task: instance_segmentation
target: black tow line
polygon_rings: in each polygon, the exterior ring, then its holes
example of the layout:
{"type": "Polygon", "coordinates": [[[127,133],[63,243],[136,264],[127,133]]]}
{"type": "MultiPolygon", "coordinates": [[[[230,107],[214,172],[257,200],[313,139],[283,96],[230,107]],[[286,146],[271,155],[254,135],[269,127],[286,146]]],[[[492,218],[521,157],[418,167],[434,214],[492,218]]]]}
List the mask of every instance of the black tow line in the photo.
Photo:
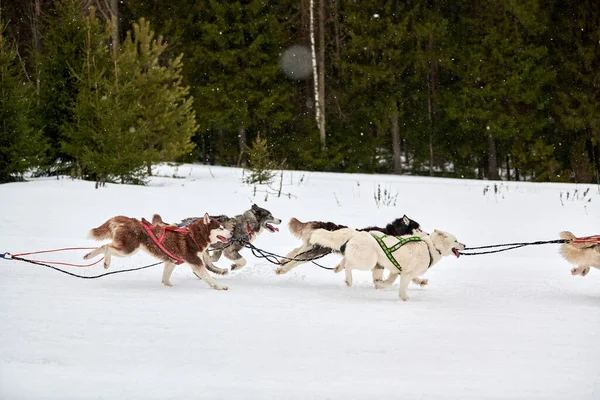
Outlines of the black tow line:
{"type": "Polygon", "coordinates": [[[468,247],[461,251],[459,251],[459,254],[467,256],[474,255],[480,255],[496,253],[515,249],[527,246],[535,245],[552,244],[561,244],[569,242],[569,240],[559,239],[558,240],[530,242],[514,243],[493,245],[474,247],[468,247]],[[479,252],[470,252],[473,250],[483,249],[500,248],[502,249],[479,252]]]}
{"type": "Polygon", "coordinates": [[[263,250],[258,248],[245,239],[243,238],[231,238],[230,241],[237,241],[245,247],[251,250],[253,255],[258,258],[263,258],[273,264],[281,266],[287,264],[287,262],[282,262],[278,259],[283,259],[289,261],[294,261],[311,262],[319,267],[323,269],[330,270],[334,270],[336,267],[327,267],[320,264],[314,261],[315,260],[322,258],[332,253],[333,251],[325,254],[310,258],[296,258],[308,252],[313,249],[310,249],[304,252],[300,253],[293,258],[278,255],[274,253],[263,250]]]}
{"type": "Polygon", "coordinates": [[[140,270],[152,267],[163,263],[162,261],[140,267],[120,270],[103,273],[98,275],[90,276],[81,275],[70,272],[56,267],[48,264],[36,261],[30,260],[20,257],[11,255],[10,253],[0,254],[0,257],[9,260],[15,260],[22,261],[33,264],[49,268],[68,275],[79,278],[86,279],[95,279],[110,275],[140,270]]]}

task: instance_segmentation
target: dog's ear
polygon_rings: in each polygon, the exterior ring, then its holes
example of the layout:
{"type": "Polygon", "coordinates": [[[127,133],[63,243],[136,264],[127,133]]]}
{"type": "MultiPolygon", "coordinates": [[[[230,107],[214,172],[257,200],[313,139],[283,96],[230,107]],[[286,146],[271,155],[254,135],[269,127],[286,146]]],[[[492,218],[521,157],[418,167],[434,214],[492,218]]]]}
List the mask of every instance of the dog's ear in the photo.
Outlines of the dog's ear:
{"type": "Polygon", "coordinates": [[[407,225],[411,224],[410,223],[410,220],[405,214],[402,218],[403,223],[407,225]]]}
{"type": "Polygon", "coordinates": [[[256,204],[253,204],[251,208],[253,210],[255,210],[259,208],[256,204]]]}
{"type": "Polygon", "coordinates": [[[205,213],[204,217],[203,218],[205,224],[208,225],[210,222],[210,217],[208,213],[205,213]]]}

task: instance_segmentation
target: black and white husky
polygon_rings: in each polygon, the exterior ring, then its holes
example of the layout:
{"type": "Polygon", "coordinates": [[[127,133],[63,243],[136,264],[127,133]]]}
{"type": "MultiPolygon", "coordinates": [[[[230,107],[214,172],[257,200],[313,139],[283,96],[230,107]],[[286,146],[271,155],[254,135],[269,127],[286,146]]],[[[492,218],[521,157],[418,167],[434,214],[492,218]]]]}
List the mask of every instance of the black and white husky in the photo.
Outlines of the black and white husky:
{"type": "MultiPolygon", "coordinates": [[[[279,229],[272,225],[277,225],[281,223],[281,219],[275,218],[270,211],[253,204],[250,209],[239,215],[233,217],[229,217],[225,215],[212,216],[210,217],[220,222],[224,228],[232,233],[233,238],[243,238],[252,243],[263,231],[274,232],[278,232],[279,229]]],[[[231,269],[234,270],[239,269],[246,265],[247,261],[240,253],[244,246],[239,242],[235,241],[231,241],[227,243],[213,243],[209,249],[212,253],[207,252],[203,253],[202,257],[207,269],[214,273],[222,275],[226,275],[228,270],[215,266],[213,263],[218,261],[222,255],[233,262],[231,269]]],[[[183,219],[177,226],[183,227],[198,219],[194,217],[183,219]]],[[[163,222],[153,220],[154,224],[163,222]]]]}
{"type": "MultiPolygon", "coordinates": [[[[277,274],[284,274],[290,271],[291,269],[304,263],[306,261],[293,261],[289,258],[297,258],[301,260],[318,258],[334,252],[339,252],[339,247],[359,231],[378,231],[390,235],[397,236],[421,233],[421,229],[420,224],[404,215],[402,218],[398,218],[388,224],[384,227],[373,226],[357,230],[331,222],[316,221],[302,222],[293,217],[289,221],[288,226],[291,233],[302,241],[302,245],[289,252],[286,256],[279,261],[283,265],[275,270],[277,274]],[[311,243],[311,237],[314,232],[320,229],[337,232],[341,243],[332,247],[324,246],[311,243]]],[[[374,271],[374,278],[378,273],[383,271],[374,271]]]]}
{"type": "MultiPolygon", "coordinates": [[[[253,204],[251,208],[243,213],[232,217],[221,215],[211,217],[219,221],[228,230],[232,232],[234,238],[244,238],[251,243],[265,230],[272,233],[280,231],[277,227],[273,226],[282,223],[281,219],[275,218],[270,211],[253,204]]],[[[218,261],[222,255],[234,262],[231,266],[231,270],[236,270],[245,266],[247,261],[239,252],[245,247],[239,242],[234,241],[226,244],[215,243],[211,246],[212,254],[204,253],[204,261],[211,270],[215,271],[222,270],[224,275],[228,272],[213,265],[213,263],[218,261]]]]}
{"type": "Polygon", "coordinates": [[[373,270],[378,264],[391,272],[387,281],[377,281],[375,286],[379,288],[391,285],[398,275],[400,276],[400,288],[399,295],[402,300],[409,300],[406,291],[410,281],[423,285],[423,280],[419,277],[444,256],[453,255],[459,257],[459,250],[463,250],[466,246],[458,241],[454,235],[436,230],[431,234],[423,233],[411,236],[389,236],[377,231],[365,232],[356,232],[345,242],[348,232],[332,231],[318,229],[312,234],[310,242],[319,245],[329,247],[343,246],[344,257],[334,271],[339,272],[345,269],[346,281],[347,286],[352,286],[352,269],[373,270]]]}

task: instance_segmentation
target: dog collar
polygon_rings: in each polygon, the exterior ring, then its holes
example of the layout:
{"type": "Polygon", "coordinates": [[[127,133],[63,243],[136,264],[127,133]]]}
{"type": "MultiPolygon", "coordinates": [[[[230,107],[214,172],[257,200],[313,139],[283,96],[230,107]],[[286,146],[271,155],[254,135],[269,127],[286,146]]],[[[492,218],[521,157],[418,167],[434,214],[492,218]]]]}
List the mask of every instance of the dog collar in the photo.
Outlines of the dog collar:
{"type": "Polygon", "coordinates": [[[250,237],[255,234],[252,229],[248,221],[247,224],[247,232],[250,237]]]}

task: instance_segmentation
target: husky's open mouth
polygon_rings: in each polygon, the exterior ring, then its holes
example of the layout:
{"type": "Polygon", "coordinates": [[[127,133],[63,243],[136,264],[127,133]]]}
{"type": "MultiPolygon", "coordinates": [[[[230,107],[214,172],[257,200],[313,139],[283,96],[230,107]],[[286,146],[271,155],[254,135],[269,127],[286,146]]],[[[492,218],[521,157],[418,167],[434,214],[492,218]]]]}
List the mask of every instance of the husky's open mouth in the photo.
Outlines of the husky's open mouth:
{"type": "Polygon", "coordinates": [[[461,257],[460,256],[460,254],[458,250],[459,249],[454,248],[452,248],[452,251],[457,258],[461,257]]]}
{"type": "Polygon", "coordinates": [[[275,227],[268,223],[266,223],[265,226],[269,231],[273,232],[277,232],[280,230],[276,227],[275,227]]]}
{"type": "Polygon", "coordinates": [[[219,235],[217,235],[217,240],[218,238],[221,242],[226,243],[228,242],[228,239],[223,236],[219,235]]]}

